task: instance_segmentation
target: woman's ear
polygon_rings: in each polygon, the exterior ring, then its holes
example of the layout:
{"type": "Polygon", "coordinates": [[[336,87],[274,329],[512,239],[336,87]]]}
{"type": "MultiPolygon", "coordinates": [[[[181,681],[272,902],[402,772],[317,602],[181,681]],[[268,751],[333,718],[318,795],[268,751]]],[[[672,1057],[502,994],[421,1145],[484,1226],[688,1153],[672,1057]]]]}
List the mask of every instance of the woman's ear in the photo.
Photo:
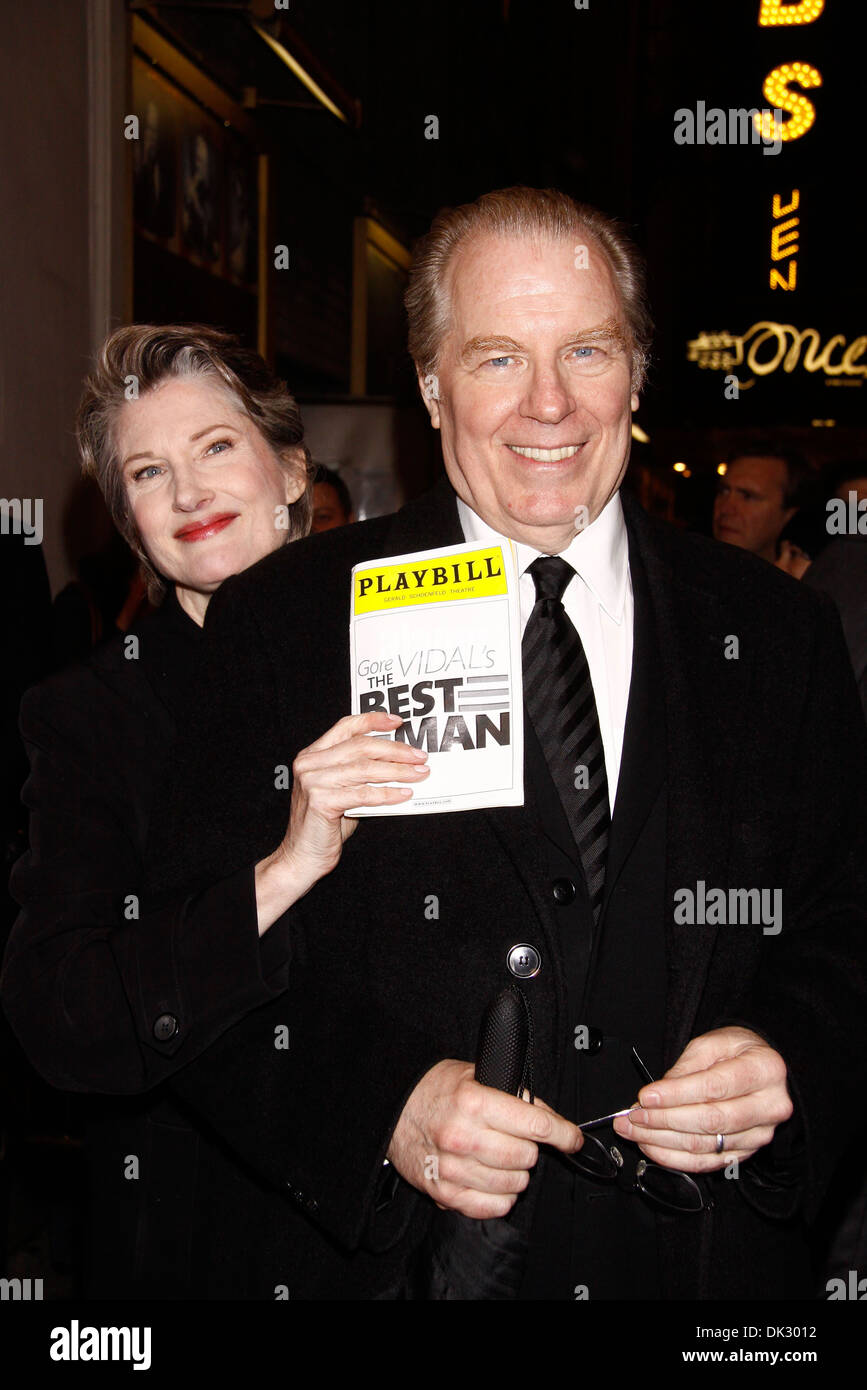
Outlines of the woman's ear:
{"type": "Polygon", "coordinates": [[[290,505],[298,501],[306,489],[308,481],[306,456],[304,450],[298,446],[286,450],[283,455],[286,496],[286,504],[290,505]]]}

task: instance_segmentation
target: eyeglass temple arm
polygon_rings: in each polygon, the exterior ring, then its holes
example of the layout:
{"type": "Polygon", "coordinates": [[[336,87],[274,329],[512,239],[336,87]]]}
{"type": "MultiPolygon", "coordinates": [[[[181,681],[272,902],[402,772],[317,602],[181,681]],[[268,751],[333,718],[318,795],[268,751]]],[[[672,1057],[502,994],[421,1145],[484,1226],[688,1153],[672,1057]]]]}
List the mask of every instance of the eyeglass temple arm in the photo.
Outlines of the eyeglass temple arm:
{"type": "MultiPolygon", "coordinates": [[[[628,1107],[608,1115],[585,1122],[581,1122],[577,1125],[582,1130],[606,1123],[618,1117],[623,1117],[629,1114],[631,1110],[635,1108],[635,1102],[628,1107]]],[[[639,1070],[647,1083],[652,1083],[654,1078],[633,1046],[631,1050],[631,1054],[639,1070]]]]}
{"type": "Polygon", "coordinates": [[[631,1054],[636,1065],[644,1078],[646,1083],[652,1083],[655,1079],[638,1054],[637,1049],[633,1046],[631,1050],[631,1054]]]}

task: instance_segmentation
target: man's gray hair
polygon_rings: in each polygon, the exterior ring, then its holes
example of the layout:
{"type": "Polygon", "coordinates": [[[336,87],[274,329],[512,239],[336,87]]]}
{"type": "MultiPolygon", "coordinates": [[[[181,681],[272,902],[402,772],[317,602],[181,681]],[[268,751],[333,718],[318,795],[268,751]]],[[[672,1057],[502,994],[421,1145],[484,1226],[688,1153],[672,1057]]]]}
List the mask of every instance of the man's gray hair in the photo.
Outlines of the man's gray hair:
{"type": "Polygon", "coordinates": [[[610,269],[619,296],[629,336],[633,389],[639,392],[645,381],[653,327],[646,299],[644,265],[640,253],[619,223],[589,205],[580,203],[561,191],[518,186],[487,193],[472,203],[441,210],[415,249],[405,301],[409,322],[409,351],[422,378],[436,372],[442,344],[451,327],[451,307],[446,275],[456,251],[473,236],[487,234],[555,240],[575,239],[577,251],[588,242],[595,244],[610,269]]]}

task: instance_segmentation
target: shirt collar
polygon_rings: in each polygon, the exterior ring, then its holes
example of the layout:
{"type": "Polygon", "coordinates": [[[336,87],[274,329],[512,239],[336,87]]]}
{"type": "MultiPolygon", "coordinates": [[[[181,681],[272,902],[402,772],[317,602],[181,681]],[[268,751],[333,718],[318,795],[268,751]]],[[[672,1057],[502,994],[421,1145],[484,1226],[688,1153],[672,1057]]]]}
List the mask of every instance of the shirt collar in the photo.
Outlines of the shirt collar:
{"type": "MultiPolygon", "coordinates": [[[[578,533],[567,548],[560,553],[571,565],[601,606],[616,623],[622,622],[628,577],[628,540],[620,496],[618,490],[591,524],[578,533]]],[[[457,504],[460,521],[467,542],[485,544],[508,539],[495,531],[458,496],[457,504]]],[[[543,553],[519,542],[515,542],[519,574],[523,575],[529,565],[543,553]]]]}

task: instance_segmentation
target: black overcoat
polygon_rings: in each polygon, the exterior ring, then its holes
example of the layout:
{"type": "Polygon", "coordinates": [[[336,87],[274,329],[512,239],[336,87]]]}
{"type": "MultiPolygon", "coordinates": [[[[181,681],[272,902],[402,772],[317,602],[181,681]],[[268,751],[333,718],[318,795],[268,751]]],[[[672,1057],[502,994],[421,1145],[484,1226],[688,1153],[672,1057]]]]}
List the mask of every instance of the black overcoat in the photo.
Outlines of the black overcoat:
{"type": "MultiPolygon", "coordinates": [[[[659,650],[664,717],[655,737],[663,743],[668,800],[664,904],[636,902],[636,931],[653,911],[666,945],[664,1066],[672,1065],[690,1038],[730,1021],[752,1028],[785,1057],[796,1115],[734,1181],[715,1179],[716,1209],[696,1223],[660,1218],[661,1287],[664,1297],[775,1297],[793,1288],[787,1277],[854,1119],[852,1100],[864,1081],[865,731],[839,623],[831,606],[753,556],[656,523],[624,496],[630,552],[646,576],[659,650]],[[675,892],[706,886],[779,889],[783,896],[783,930],[678,922],[675,892]]],[[[398,1287],[434,1206],[403,1182],[388,1203],[381,1167],[392,1131],[414,1084],[440,1058],[472,1058],[484,1005],[509,978],[505,958],[515,942],[539,942],[546,966],[534,981],[539,1095],[557,1096],[562,1057],[550,1041],[566,1032],[564,977],[533,784],[523,807],[365,822],[347,843],[339,867],[285,915],[291,950],[288,992],[233,1027],[173,1080],[174,1087],[293,1207],[271,1276],[295,1298],[388,1297],[398,1287]]],[[[353,563],[462,541],[453,491],[445,481],[400,513],[297,543],[225,586],[208,613],[202,706],[183,736],[172,812],[157,819],[169,837],[153,844],[161,888],[202,884],[275,848],[286,822],[290,800],[283,769],[349,708],[349,572],[353,563]]],[[[614,819],[631,814],[618,798],[614,819]]]]}
{"type": "MultiPolygon", "coordinates": [[[[454,496],[445,482],[401,513],[291,545],[225,585],[211,605],[191,710],[180,719],[173,790],[154,814],[155,774],[141,749],[142,791],[134,778],[107,798],[147,875],[138,930],[121,916],[133,869],[110,878],[112,902],[89,944],[111,962],[112,990],[100,991],[96,960],[83,1006],[61,988],[67,950],[82,952],[80,901],[29,929],[21,922],[5,990],[38,1067],[58,1085],[134,1095],[156,1085],[105,1144],[110,1173],[139,1145],[145,1157],[140,1181],[122,1189],[137,1289],[167,1296],[362,1298],[393,1296],[429,1223],[433,1204],[401,1181],[394,1196],[383,1182],[382,1161],[396,1120],[415,1083],[441,1057],[472,1058],[481,1010],[504,982],[507,949],[517,941],[539,941],[546,967],[534,983],[543,1038],[538,1094],[557,1095],[560,1060],[543,1040],[562,1032],[565,989],[532,784],[525,807],[364,822],[347,844],[340,864],[251,949],[251,865],[279,843],[289,813],[287,777],[294,755],[349,710],[348,616],[350,567],[364,560],[462,541],[454,496]]],[[[660,1222],[663,1292],[670,1297],[772,1296],[782,1291],[802,1222],[815,1212],[849,1131],[864,1077],[864,729],[838,621],[829,605],[754,558],[652,522],[625,496],[630,552],[646,572],[662,665],[668,810],[663,921],[667,965],[665,1065],[673,1063],[690,1037],[737,1020],[767,1038],[787,1060],[800,1142],[788,1145],[784,1132],[740,1182],[721,1183],[713,1216],[697,1224],[660,1222]],[[782,889],[785,925],[777,937],[753,928],[677,924],[673,893],[700,880],[709,885],[782,889]]]]}
{"type": "Polygon", "coordinates": [[[29,847],[13,868],[9,888],[21,908],[9,939],[2,970],[2,1007],[35,1069],[57,1088],[85,1094],[72,1115],[85,1140],[92,1197],[87,1225],[87,1286],[97,1295],[177,1296],[190,1288],[190,1238],[198,1176],[207,1174],[208,1143],[161,1083],[245,1014],[286,989],[287,955],[280,928],[258,937],[252,865],[213,880],[204,892],[169,894],[153,905],[145,893],[145,846],[160,785],[172,763],[177,719],[201,650],[201,631],[171,594],[158,612],[82,661],[28,691],[21,705],[20,727],[31,765],[22,796],[29,813],[29,847]]]}

